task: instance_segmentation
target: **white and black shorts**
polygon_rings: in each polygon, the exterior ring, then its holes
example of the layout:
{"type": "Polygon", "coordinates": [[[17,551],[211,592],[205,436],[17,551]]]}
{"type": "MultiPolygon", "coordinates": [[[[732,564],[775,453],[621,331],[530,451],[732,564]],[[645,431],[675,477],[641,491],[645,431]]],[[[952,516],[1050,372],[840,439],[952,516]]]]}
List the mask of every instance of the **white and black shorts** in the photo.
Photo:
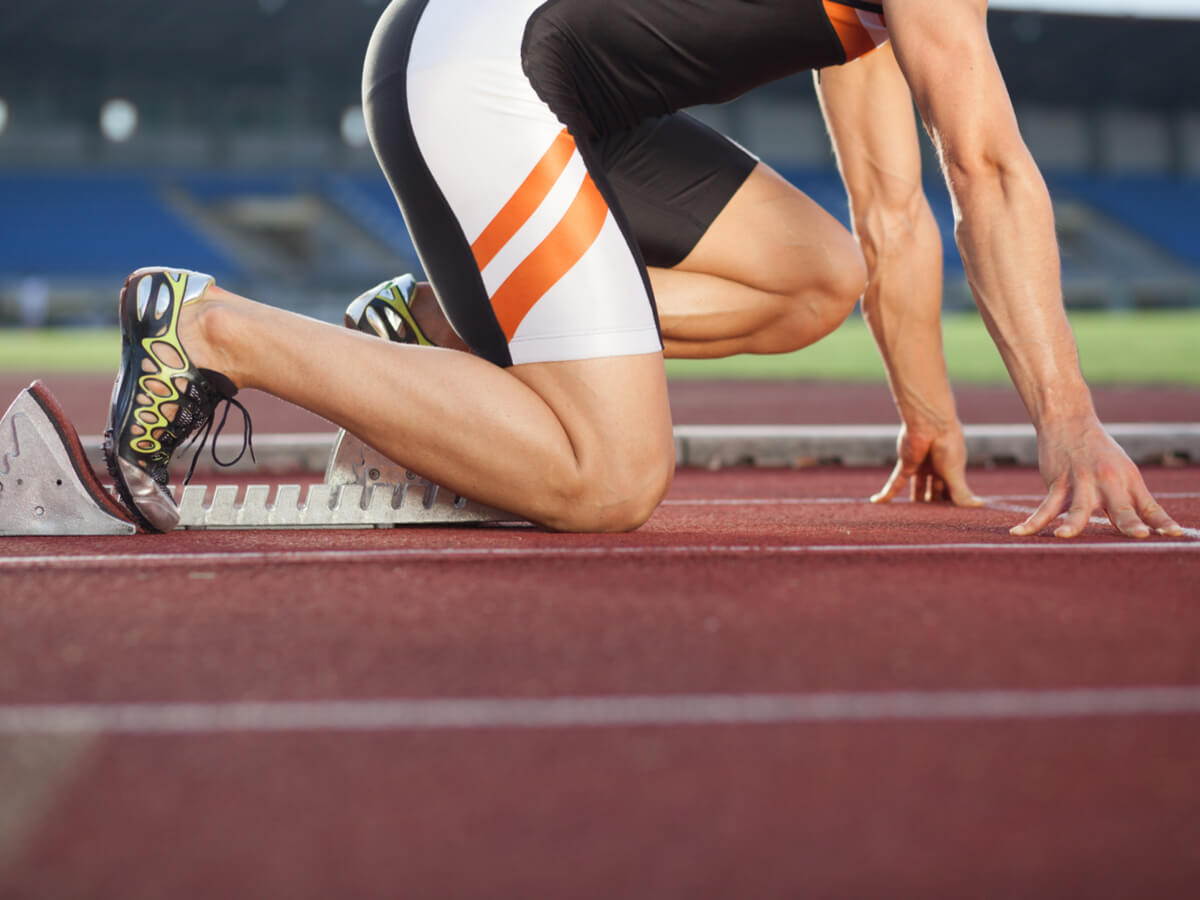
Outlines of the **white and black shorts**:
{"type": "Polygon", "coordinates": [[[572,90],[569,74],[540,74],[528,39],[530,22],[547,4],[540,0],[395,0],[383,14],[367,53],[363,85],[364,107],[373,147],[395,193],[424,266],[450,322],[475,353],[501,366],[660,352],[662,346],[646,266],[673,267],[687,256],[757,163],[750,154],[692,118],[678,113],[644,116],[626,127],[606,130],[589,125],[585,99],[572,90]]]}

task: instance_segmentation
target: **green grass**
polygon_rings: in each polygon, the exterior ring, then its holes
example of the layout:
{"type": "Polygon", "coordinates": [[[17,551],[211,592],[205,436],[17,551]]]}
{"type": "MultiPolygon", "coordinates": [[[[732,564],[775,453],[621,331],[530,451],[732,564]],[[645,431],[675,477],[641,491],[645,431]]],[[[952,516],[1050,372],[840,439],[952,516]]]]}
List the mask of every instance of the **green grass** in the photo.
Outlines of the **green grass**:
{"type": "Polygon", "coordinates": [[[0,330],[0,372],[17,372],[34,376],[57,373],[115,373],[120,358],[120,332],[116,329],[54,329],[32,330],[5,328],[0,330]]]}
{"type": "MultiPolygon", "coordinates": [[[[1200,310],[1118,313],[1078,312],[1071,315],[1085,375],[1092,384],[1171,384],[1200,386],[1200,310]]],[[[697,377],[766,378],[876,381],[884,379],[884,370],[870,334],[860,316],[855,315],[830,337],[796,353],[773,357],[742,356],[712,361],[668,361],[668,373],[675,378],[697,377]]],[[[1006,383],[1009,376],[979,316],[973,312],[946,316],[944,323],[945,354],[951,377],[955,382],[1006,383]]]]}
{"type": "MultiPolygon", "coordinates": [[[[1086,377],[1094,384],[1172,384],[1200,386],[1200,310],[1116,313],[1079,312],[1072,315],[1086,377]]],[[[859,317],[854,316],[832,336],[801,352],[780,356],[743,356],[711,361],[668,361],[668,374],[680,378],[761,378],[875,381],[883,379],[883,370],[869,333],[859,317]]],[[[114,329],[32,331],[0,329],[0,371],[36,375],[59,373],[114,373],[119,356],[120,334],[114,329]]],[[[992,384],[1008,380],[999,357],[976,313],[947,316],[944,327],[947,362],[954,381],[992,384]]]]}

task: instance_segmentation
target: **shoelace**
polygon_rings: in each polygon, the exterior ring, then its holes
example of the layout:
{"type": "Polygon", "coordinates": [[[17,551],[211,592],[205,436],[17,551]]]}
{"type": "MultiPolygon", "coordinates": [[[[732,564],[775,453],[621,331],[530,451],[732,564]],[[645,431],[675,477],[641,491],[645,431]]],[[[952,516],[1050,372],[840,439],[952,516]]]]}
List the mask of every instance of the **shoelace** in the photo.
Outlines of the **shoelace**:
{"type": "Polygon", "coordinates": [[[190,483],[200,456],[212,432],[211,451],[212,460],[220,467],[227,468],[237,464],[249,449],[252,461],[256,462],[252,441],[253,425],[248,411],[241,402],[231,396],[220,398],[225,403],[220,423],[213,434],[216,408],[208,419],[202,433],[198,429],[180,450],[185,450],[194,443],[198,444],[186,477],[183,482],[184,486],[190,483]],[[243,415],[243,445],[238,455],[228,462],[223,461],[217,456],[216,449],[217,442],[226,424],[232,406],[236,406],[243,415]]]}

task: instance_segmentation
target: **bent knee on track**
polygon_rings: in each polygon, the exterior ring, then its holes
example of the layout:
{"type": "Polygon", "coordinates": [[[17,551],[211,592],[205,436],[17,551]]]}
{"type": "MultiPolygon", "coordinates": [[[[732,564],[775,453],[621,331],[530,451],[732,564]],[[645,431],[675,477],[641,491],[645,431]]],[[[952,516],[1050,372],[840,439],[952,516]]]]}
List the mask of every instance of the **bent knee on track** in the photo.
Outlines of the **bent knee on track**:
{"type": "Polygon", "coordinates": [[[758,352],[789,352],[809,345],[837,329],[850,314],[866,289],[868,274],[863,254],[854,238],[847,232],[844,240],[833,241],[819,263],[801,268],[797,266],[789,275],[788,286],[778,294],[779,314],[767,336],[771,344],[758,352]]]}
{"type": "Polygon", "coordinates": [[[673,443],[669,451],[662,449],[641,453],[631,453],[620,459],[609,458],[602,465],[582,466],[568,484],[551,488],[545,513],[538,518],[547,527],[566,532],[625,532],[637,529],[647,521],[664,498],[672,482],[675,465],[673,443]]]}

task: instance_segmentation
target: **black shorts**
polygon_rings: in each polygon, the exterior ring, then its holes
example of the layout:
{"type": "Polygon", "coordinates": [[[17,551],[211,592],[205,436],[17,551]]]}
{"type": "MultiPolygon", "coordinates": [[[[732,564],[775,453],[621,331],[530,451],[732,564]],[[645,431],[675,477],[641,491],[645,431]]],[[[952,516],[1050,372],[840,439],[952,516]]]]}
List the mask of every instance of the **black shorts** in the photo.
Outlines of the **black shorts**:
{"type": "Polygon", "coordinates": [[[596,139],[599,157],[647,265],[669,269],[682,261],[692,250],[755,167],[757,160],[737,144],[683,112],[644,122],[635,129],[596,139]]]}

